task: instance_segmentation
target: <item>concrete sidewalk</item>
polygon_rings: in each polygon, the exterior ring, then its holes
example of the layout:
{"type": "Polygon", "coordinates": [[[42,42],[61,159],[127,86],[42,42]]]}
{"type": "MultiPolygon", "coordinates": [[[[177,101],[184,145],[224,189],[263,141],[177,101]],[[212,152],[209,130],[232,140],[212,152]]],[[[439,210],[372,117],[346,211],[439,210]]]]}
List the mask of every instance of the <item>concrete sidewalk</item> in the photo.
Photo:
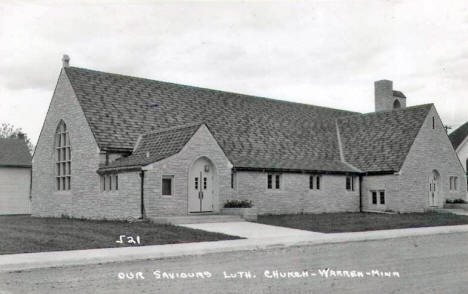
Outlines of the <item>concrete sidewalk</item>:
{"type": "Polygon", "coordinates": [[[189,228],[230,235],[237,236],[249,239],[263,239],[274,238],[278,239],[291,238],[305,238],[310,239],[319,238],[326,234],[321,233],[291,228],[263,224],[252,222],[229,222],[227,223],[211,223],[189,224],[182,224],[181,226],[189,228]]]}
{"type": "Polygon", "coordinates": [[[376,231],[348,233],[325,234],[309,232],[292,235],[287,234],[279,237],[275,236],[237,240],[191,243],[119,248],[97,249],[35,253],[0,255],[0,271],[12,271],[41,268],[92,264],[150,259],[159,259],[173,257],[235,251],[256,250],[296,246],[363,241],[380,240],[395,238],[439,234],[468,232],[468,225],[461,225],[457,226],[448,226],[376,231]]]}

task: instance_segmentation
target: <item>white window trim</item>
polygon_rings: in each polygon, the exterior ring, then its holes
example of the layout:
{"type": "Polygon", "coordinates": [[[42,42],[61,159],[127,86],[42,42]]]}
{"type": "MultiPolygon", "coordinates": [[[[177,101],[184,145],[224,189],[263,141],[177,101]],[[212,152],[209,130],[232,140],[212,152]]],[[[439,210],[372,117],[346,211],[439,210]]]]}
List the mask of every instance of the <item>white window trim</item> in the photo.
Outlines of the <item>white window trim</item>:
{"type": "Polygon", "coordinates": [[[103,174],[99,176],[99,180],[100,190],[101,193],[111,194],[116,193],[120,190],[120,185],[118,182],[119,180],[118,173],[111,173],[109,174],[103,174]],[[110,189],[108,184],[112,184],[112,188],[110,189]],[[109,179],[112,178],[110,182],[109,179]],[[116,176],[117,178],[117,183],[116,180],[116,176]],[[118,189],[115,188],[118,186],[118,189]]]}
{"type": "Polygon", "coordinates": [[[385,189],[371,189],[373,190],[369,190],[369,206],[375,208],[386,208],[387,206],[388,200],[387,193],[385,189]],[[380,193],[383,192],[385,193],[385,204],[381,204],[380,193]],[[373,192],[376,192],[377,194],[377,204],[373,204],[373,200],[372,197],[373,192]]]}
{"type": "Polygon", "coordinates": [[[458,192],[459,184],[459,177],[457,176],[449,176],[449,192],[458,192]]]}
{"type": "Polygon", "coordinates": [[[283,177],[282,173],[267,173],[267,178],[266,190],[269,191],[282,191],[283,189],[283,177]],[[272,188],[268,188],[268,175],[272,175],[272,188]],[[279,175],[279,181],[280,189],[276,188],[276,176],[279,175]]]}
{"type": "Polygon", "coordinates": [[[321,191],[323,187],[322,175],[314,175],[310,174],[308,180],[308,190],[311,191],[321,191]],[[310,178],[312,177],[313,184],[313,188],[311,190],[310,185],[310,178]],[[317,178],[319,178],[320,186],[320,188],[317,188],[317,178]]]}
{"type": "MultiPolygon", "coordinates": [[[[169,174],[167,175],[162,175],[161,178],[161,197],[166,198],[171,198],[175,197],[175,175],[171,175],[169,174]],[[171,194],[169,195],[163,195],[163,179],[171,179],[171,194]]],[[[199,182],[199,185],[203,184],[199,182]]]]}
{"type": "Polygon", "coordinates": [[[346,176],[345,181],[345,189],[346,191],[352,193],[350,192],[355,192],[356,190],[356,186],[355,182],[356,184],[355,178],[357,177],[350,175],[352,176],[346,176]],[[347,178],[351,178],[351,189],[348,189],[347,186],[347,178]]]}

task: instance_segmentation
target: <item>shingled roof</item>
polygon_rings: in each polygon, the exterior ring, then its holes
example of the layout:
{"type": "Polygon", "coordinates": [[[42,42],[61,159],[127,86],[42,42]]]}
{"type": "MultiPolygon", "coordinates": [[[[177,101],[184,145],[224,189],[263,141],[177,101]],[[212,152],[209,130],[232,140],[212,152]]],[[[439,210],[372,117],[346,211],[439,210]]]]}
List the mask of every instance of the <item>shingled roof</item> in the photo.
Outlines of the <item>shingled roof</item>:
{"type": "Polygon", "coordinates": [[[331,170],[351,170],[340,159],[336,133],[333,128],[333,118],[356,114],[352,112],[304,104],[276,100],[151,80],[101,72],[72,67],[64,68],[99,146],[103,150],[132,150],[139,135],[176,126],[185,125],[198,121],[205,123],[229,159],[235,167],[258,168],[289,168],[331,170]]]}
{"type": "Polygon", "coordinates": [[[178,153],[186,144],[189,140],[199,128],[202,125],[199,123],[195,123],[189,125],[165,129],[143,135],[138,139],[136,147],[133,153],[129,156],[120,158],[108,165],[100,167],[100,171],[104,171],[118,169],[130,168],[142,166],[159,161],[178,153]]]}
{"type": "Polygon", "coordinates": [[[132,152],[138,140],[138,145],[133,154],[99,170],[140,166],[163,159],[178,152],[201,124],[205,124],[236,169],[272,169],[335,172],[384,171],[398,171],[419,129],[418,125],[430,106],[424,106],[364,115],[353,112],[265,98],[126,76],[73,67],[65,67],[64,71],[70,81],[99,147],[103,150],[132,152]],[[339,126],[343,150],[341,152],[338,139],[337,124],[339,126]]]}
{"type": "Polygon", "coordinates": [[[449,134],[449,138],[451,142],[454,149],[456,150],[465,139],[466,138],[468,137],[468,121],[461,126],[449,134]]]}
{"type": "Polygon", "coordinates": [[[0,167],[32,167],[32,158],[26,143],[23,139],[9,138],[0,138],[0,167]]]}
{"type": "Polygon", "coordinates": [[[337,119],[337,123],[339,128],[344,160],[354,166],[365,172],[395,172],[400,170],[409,151],[425,119],[433,104],[428,104],[424,105],[416,106],[395,110],[371,113],[346,117],[337,119]]]}

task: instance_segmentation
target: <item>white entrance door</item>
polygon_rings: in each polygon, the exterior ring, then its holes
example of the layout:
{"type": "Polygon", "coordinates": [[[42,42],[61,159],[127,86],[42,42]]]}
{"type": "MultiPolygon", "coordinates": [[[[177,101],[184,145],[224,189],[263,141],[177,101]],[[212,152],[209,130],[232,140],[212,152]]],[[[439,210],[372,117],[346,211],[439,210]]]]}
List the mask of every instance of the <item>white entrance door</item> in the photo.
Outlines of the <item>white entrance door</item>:
{"type": "Polygon", "coordinates": [[[429,205],[432,206],[438,206],[438,195],[439,189],[438,182],[439,176],[437,171],[433,171],[432,175],[429,182],[429,205]]]}
{"type": "Polygon", "coordinates": [[[209,160],[205,158],[199,158],[193,165],[189,173],[188,206],[190,213],[205,212],[209,212],[213,211],[213,185],[215,174],[213,166],[209,160]]]}

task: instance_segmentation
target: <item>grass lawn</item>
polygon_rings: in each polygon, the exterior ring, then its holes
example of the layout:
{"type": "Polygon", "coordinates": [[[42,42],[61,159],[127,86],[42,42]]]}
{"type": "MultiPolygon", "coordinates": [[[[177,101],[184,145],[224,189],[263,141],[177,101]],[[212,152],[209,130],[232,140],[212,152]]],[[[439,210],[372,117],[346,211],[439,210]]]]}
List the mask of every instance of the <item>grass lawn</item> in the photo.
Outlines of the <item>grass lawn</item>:
{"type": "Polygon", "coordinates": [[[427,213],[384,214],[380,213],[335,213],[313,214],[291,215],[270,215],[258,216],[258,222],[264,224],[287,227],[305,230],[328,233],[349,232],[377,230],[424,227],[468,224],[468,216],[463,216],[444,213],[429,212],[427,213]]]}
{"type": "Polygon", "coordinates": [[[0,216],[0,254],[28,253],[32,252],[55,251],[98,248],[136,246],[134,245],[116,243],[120,235],[128,235],[133,237],[140,236],[140,245],[152,245],[223,240],[240,239],[238,237],[169,225],[163,225],[146,222],[138,222],[130,223],[122,221],[102,221],[56,218],[39,218],[27,216],[0,216]]]}

